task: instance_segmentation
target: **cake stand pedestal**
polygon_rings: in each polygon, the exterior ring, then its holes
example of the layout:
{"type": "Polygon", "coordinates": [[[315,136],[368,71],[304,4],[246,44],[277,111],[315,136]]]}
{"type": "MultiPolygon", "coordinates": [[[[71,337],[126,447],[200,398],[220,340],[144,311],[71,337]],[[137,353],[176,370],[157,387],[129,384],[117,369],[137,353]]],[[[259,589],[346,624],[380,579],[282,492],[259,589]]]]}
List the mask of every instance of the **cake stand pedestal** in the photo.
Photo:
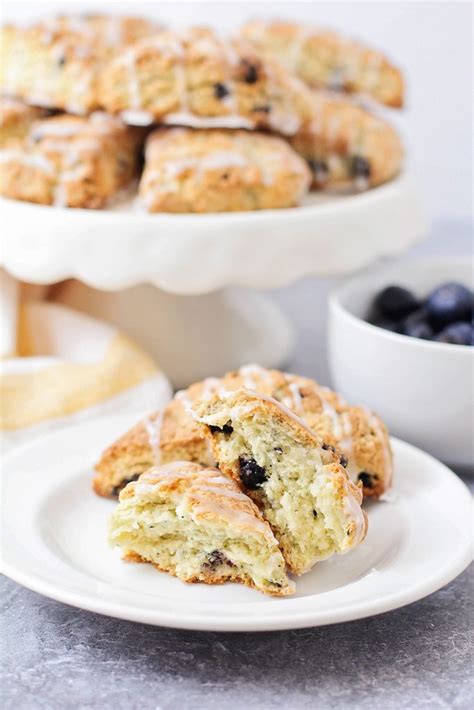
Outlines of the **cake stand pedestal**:
{"type": "Polygon", "coordinates": [[[180,387],[209,374],[217,374],[253,360],[267,367],[283,365],[291,353],[293,341],[292,327],[277,306],[257,290],[282,287],[305,275],[342,275],[367,266],[378,258],[398,255],[424,236],[425,223],[410,175],[405,174],[385,186],[357,195],[311,195],[300,208],[241,213],[205,214],[143,214],[130,199],[125,199],[112,208],[100,211],[53,208],[3,199],[1,209],[6,228],[2,237],[0,264],[16,278],[35,284],[50,284],[75,279],[54,289],[57,300],[114,323],[154,354],[175,385],[180,387]]]}

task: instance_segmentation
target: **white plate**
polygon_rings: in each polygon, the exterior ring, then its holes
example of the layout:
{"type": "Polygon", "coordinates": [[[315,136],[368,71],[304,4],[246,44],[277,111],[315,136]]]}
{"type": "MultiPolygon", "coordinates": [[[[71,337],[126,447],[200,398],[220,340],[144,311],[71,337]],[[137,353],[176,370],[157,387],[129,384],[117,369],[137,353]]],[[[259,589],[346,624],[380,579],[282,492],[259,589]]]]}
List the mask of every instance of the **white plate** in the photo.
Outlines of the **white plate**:
{"type": "Polygon", "coordinates": [[[369,505],[369,534],[363,545],[345,556],[338,556],[320,564],[298,581],[297,594],[294,598],[275,599],[238,585],[229,584],[224,586],[188,585],[149,566],[122,563],[118,550],[109,549],[106,540],[107,519],[115,503],[95,496],[90,489],[91,469],[103,447],[130,425],[130,417],[97,421],[61,431],[14,452],[6,458],[4,467],[3,570],[9,577],[37,592],[71,605],[112,616],[150,624],[190,629],[250,631],[307,627],[351,620],[391,610],[419,599],[437,590],[458,575],[471,561],[471,498],[466,488],[452,472],[428,455],[398,440],[393,440],[396,464],[394,502],[369,505]]]}
{"type": "Polygon", "coordinates": [[[148,214],[136,210],[127,202],[118,209],[90,210],[57,208],[4,199],[0,204],[7,229],[3,230],[0,264],[16,278],[33,283],[55,283],[73,276],[92,287],[107,290],[118,290],[145,283],[151,283],[166,291],[181,294],[209,293],[230,284],[262,289],[280,287],[308,274],[341,274],[361,268],[379,257],[400,254],[424,235],[425,225],[416,190],[408,173],[391,182],[365,193],[346,195],[311,194],[302,206],[293,209],[211,214],[148,214]]]}

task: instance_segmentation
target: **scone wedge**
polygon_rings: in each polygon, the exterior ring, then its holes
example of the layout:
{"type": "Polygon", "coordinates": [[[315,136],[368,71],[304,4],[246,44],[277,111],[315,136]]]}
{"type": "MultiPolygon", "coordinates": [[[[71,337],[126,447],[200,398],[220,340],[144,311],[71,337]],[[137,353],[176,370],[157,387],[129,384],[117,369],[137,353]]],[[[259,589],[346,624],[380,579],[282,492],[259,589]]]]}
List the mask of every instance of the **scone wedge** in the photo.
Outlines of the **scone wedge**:
{"type": "Polygon", "coordinates": [[[267,594],[281,596],[294,592],[294,584],[287,578],[284,560],[270,527],[250,498],[240,491],[237,485],[218,470],[187,462],[175,462],[149,469],[136,481],[128,484],[120,494],[119,503],[111,518],[109,539],[111,544],[122,548],[126,560],[152,563],[159,569],[170,573],[183,581],[219,584],[230,581],[239,582],[267,594]]]}
{"type": "Polygon", "coordinates": [[[196,416],[211,439],[214,457],[223,473],[231,476],[256,503],[271,526],[290,570],[299,575],[309,570],[315,562],[329,557],[335,553],[347,552],[363,541],[367,528],[367,517],[360,507],[363,492],[350,481],[338,455],[307,428],[305,423],[276,401],[245,389],[218,395],[195,407],[196,416]]]}

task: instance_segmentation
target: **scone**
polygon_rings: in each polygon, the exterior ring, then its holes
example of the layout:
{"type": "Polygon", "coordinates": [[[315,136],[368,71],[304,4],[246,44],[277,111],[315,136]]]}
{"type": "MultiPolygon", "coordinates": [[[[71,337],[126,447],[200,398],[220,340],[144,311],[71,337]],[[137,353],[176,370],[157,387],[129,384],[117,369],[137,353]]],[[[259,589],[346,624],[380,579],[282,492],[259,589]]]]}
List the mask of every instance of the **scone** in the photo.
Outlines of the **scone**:
{"type": "Polygon", "coordinates": [[[122,51],[108,65],[101,76],[100,93],[103,108],[112,113],[122,113],[125,121],[142,125],[158,121],[170,125],[182,125],[195,127],[254,128],[263,127],[288,135],[294,134],[307,118],[308,89],[303,83],[286,72],[280,65],[262,60],[252,50],[238,42],[222,40],[210,29],[193,28],[184,32],[163,31],[141,41],[122,51]]]}
{"type": "Polygon", "coordinates": [[[382,184],[395,177],[402,168],[404,153],[401,139],[393,126],[366,110],[350,102],[322,92],[312,92],[312,119],[290,139],[294,149],[307,160],[312,172],[314,188],[320,189],[352,187],[358,189],[364,189],[382,184]]]}
{"type": "Polygon", "coordinates": [[[10,198],[48,205],[67,207],[100,208],[122,188],[126,186],[136,174],[142,137],[140,130],[127,127],[116,118],[97,112],[87,118],[65,115],[45,119],[34,123],[24,142],[20,145],[0,151],[1,173],[1,194],[10,198]]]}
{"type": "Polygon", "coordinates": [[[210,378],[190,386],[187,390],[179,392],[161,413],[155,413],[140,422],[105,450],[96,466],[93,486],[96,493],[106,497],[115,497],[129,480],[135,479],[149,467],[158,463],[183,459],[211,466],[214,462],[206,439],[190,413],[193,404],[209,399],[217,392],[223,393],[245,387],[274,398],[302,418],[308,427],[324,441],[327,446],[337,449],[347,462],[347,471],[352,481],[363,484],[364,496],[376,498],[390,488],[393,468],[392,454],[387,430],[382,421],[366,408],[350,406],[336,393],[310,379],[253,365],[247,365],[220,378],[210,378]]]}
{"type": "Polygon", "coordinates": [[[23,140],[30,130],[32,123],[42,117],[45,111],[39,108],[29,106],[20,101],[6,97],[0,97],[0,148],[13,143],[23,140]]]}
{"type": "Polygon", "coordinates": [[[214,212],[252,210],[292,207],[299,203],[308,190],[311,178],[306,162],[293,151],[285,141],[277,137],[240,130],[198,130],[187,128],[171,128],[155,130],[148,138],[145,153],[145,166],[139,189],[140,199],[149,212],[214,212]]]}
{"type": "Polygon", "coordinates": [[[242,583],[267,594],[282,596],[293,593],[294,585],[287,577],[283,558],[271,529],[249,497],[242,493],[236,484],[214,468],[205,468],[193,463],[177,462],[150,469],[138,481],[129,483],[120,495],[120,501],[111,518],[109,539],[111,544],[121,546],[126,560],[146,561],[186,582],[203,582],[209,584],[221,584],[229,581],[242,583]]]}
{"type": "Polygon", "coordinates": [[[206,402],[195,405],[193,412],[209,437],[216,462],[223,473],[231,476],[256,503],[271,526],[290,570],[298,575],[307,571],[318,561],[354,548],[364,539],[367,528],[367,518],[361,508],[362,490],[351,482],[338,455],[318,439],[301,420],[275,400],[242,388],[236,391],[215,396],[206,402]]]}
{"type": "Polygon", "coordinates": [[[61,16],[44,20],[28,27],[6,25],[1,30],[0,89],[3,93],[20,98],[34,105],[62,109],[72,113],[83,114],[99,108],[98,79],[105,63],[121,48],[157,30],[157,26],[152,22],[138,18],[97,15],[61,16]]]}
{"type": "Polygon", "coordinates": [[[290,22],[268,22],[256,20],[248,23],[241,30],[241,35],[266,56],[277,59],[290,71],[294,73],[313,88],[325,88],[353,93],[364,93],[389,107],[402,107],[404,98],[404,86],[402,73],[379,51],[368,48],[357,42],[345,38],[333,32],[319,30],[290,22]]]}

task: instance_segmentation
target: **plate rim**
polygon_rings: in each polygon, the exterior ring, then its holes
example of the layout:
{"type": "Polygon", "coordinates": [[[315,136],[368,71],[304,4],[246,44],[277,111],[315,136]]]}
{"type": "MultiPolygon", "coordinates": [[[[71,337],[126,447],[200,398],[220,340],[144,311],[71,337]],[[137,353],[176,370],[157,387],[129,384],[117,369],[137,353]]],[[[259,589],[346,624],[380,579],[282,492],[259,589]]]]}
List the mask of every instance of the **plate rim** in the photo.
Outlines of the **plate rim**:
{"type": "MultiPolygon", "coordinates": [[[[76,592],[65,589],[26,570],[17,565],[7,563],[3,558],[4,539],[0,553],[0,571],[9,578],[32,591],[70,606],[106,616],[156,626],[179,629],[216,632],[253,632],[286,630],[330,625],[374,616],[391,611],[417,601],[437,591],[454,579],[468,567],[473,558],[472,541],[460,549],[440,570],[433,581],[433,576],[422,580],[406,590],[398,590],[380,599],[353,602],[341,609],[332,610],[304,609],[282,611],[280,615],[265,615],[263,607],[259,619],[252,615],[247,618],[222,614],[211,618],[193,611],[189,612],[148,609],[91,595],[86,592],[76,592]]],[[[473,504],[469,489],[447,466],[413,445],[393,437],[394,445],[405,447],[411,452],[420,453],[435,463],[444,476],[473,504]]],[[[74,426],[55,431],[13,449],[3,459],[2,470],[12,460],[23,455],[39,444],[78,428],[74,426]]],[[[112,417],[100,418],[103,422],[131,420],[128,414],[112,417]]],[[[92,422],[85,422],[78,426],[92,425],[92,422]]]]}

